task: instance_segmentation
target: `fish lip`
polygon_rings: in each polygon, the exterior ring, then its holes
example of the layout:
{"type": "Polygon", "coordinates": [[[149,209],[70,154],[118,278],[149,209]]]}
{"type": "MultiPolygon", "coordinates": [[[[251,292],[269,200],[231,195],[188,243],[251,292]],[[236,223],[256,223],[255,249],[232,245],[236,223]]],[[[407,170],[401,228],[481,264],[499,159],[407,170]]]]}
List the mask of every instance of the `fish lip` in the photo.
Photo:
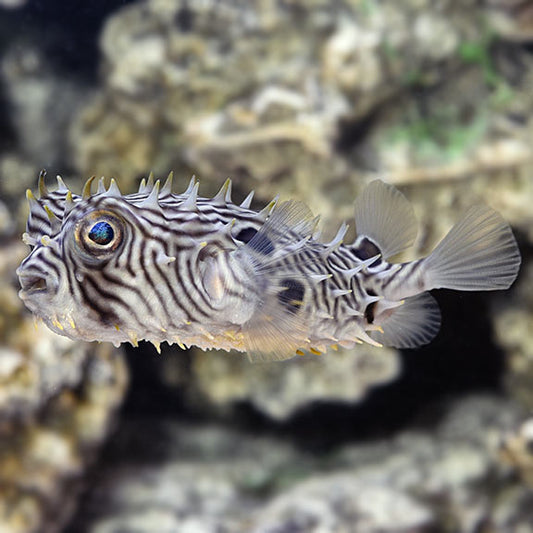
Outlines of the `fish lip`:
{"type": "Polygon", "coordinates": [[[33,274],[25,274],[19,273],[19,281],[22,289],[20,292],[21,297],[27,296],[31,296],[36,294],[40,294],[48,292],[49,288],[47,283],[46,278],[41,275],[33,274]]]}

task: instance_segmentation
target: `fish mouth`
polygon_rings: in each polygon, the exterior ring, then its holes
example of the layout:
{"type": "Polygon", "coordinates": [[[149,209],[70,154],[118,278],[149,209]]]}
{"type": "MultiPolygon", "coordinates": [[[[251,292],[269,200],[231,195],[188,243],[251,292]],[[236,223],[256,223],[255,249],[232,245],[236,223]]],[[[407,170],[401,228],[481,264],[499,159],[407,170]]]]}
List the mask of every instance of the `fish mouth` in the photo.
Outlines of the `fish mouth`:
{"type": "Polygon", "coordinates": [[[26,274],[19,274],[19,279],[21,286],[22,290],[21,292],[25,295],[31,295],[39,293],[43,293],[47,292],[48,288],[46,280],[43,276],[26,274]]]}

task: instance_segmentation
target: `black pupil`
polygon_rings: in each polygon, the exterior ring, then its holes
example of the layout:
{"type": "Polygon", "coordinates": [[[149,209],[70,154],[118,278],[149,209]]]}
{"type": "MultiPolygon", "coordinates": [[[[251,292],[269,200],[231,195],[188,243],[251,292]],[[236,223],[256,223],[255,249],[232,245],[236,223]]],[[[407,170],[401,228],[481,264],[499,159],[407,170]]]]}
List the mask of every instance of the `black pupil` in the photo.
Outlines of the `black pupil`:
{"type": "Polygon", "coordinates": [[[112,226],[108,222],[102,221],[95,224],[91,229],[88,235],[91,240],[95,243],[101,245],[107,245],[113,240],[114,236],[114,232],[112,226]]]}

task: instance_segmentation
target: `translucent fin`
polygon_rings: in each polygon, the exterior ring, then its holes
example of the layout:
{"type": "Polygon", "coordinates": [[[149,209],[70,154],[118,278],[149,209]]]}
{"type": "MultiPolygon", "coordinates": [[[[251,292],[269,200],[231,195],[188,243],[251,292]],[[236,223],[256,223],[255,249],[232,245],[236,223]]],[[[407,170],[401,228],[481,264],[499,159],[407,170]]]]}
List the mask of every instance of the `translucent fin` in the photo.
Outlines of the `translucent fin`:
{"type": "Polygon", "coordinates": [[[275,311],[275,307],[267,305],[259,314],[253,317],[246,327],[245,332],[245,346],[248,357],[251,362],[266,362],[287,360],[297,355],[296,351],[307,343],[303,322],[294,317],[269,315],[268,311],[275,311]]]}
{"type": "Polygon", "coordinates": [[[427,293],[419,295],[406,299],[404,304],[393,309],[385,311],[382,315],[376,317],[375,324],[383,327],[383,332],[377,331],[371,331],[370,336],[385,346],[400,348],[414,348],[429,343],[439,331],[441,314],[437,303],[433,297],[427,293]]]}
{"type": "Polygon", "coordinates": [[[462,219],[455,225],[427,258],[422,261],[426,278],[427,288],[444,288],[464,290],[495,290],[508,288],[517,277],[521,259],[517,244],[510,227],[498,212],[485,205],[471,206],[462,219]]]}
{"type": "Polygon", "coordinates": [[[372,239],[379,247],[385,259],[399,253],[412,245],[417,235],[417,224],[412,206],[399,190],[394,187],[379,180],[375,180],[368,185],[356,200],[355,205],[355,216],[356,228],[358,235],[364,235],[372,239]]]}
{"type": "Polygon", "coordinates": [[[308,343],[308,315],[305,304],[305,296],[309,293],[310,279],[303,270],[298,268],[301,260],[298,252],[311,236],[315,226],[313,215],[306,205],[299,202],[290,201],[280,204],[258,232],[246,245],[238,249],[235,253],[238,260],[249,262],[254,273],[253,283],[257,286],[258,302],[252,317],[242,327],[246,349],[252,361],[266,361],[287,359],[296,355],[296,350],[308,343]],[[286,265],[290,260],[290,268],[286,265]]]}
{"type": "Polygon", "coordinates": [[[271,255],[271,245],[288,243],[289,234],[294,236],[293,242],[310,237],[314,229],[314,222],[313,213],[303,202],[291,201],[281,203],[274,211],[260,229],[248,243],[246,246],[255,252],[259,252],[264,259],[271,255]]]}

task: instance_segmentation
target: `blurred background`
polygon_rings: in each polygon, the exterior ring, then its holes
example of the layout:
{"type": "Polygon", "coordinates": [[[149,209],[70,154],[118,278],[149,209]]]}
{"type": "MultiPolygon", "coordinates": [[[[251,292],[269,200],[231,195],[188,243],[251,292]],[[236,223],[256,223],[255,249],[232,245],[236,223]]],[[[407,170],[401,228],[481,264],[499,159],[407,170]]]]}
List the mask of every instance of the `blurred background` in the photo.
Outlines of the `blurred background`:
{"type": "Polygon", "coordinates": [[[533,532],[533,3],[529,0],[94,0],[88,1],[0,0],[0,533],[117,532],[256,533],[533,532]],[[231,176],[237,201],[255,188],[258,208],[276,195],[305,201],[325,221],[325,237],[352,217],[353,201],[365,184],[378,177],[400,188],[413,203],[421,225],[410,259],[427,253],[471,203],[481,200],[496,208],[512,225],[523,255],[521,274],[512,289],[503,293],[459,293],[434,291],[444,316],[441,332],[427,348],[400,351],[367,346],[271,364],[251,364],[244,355],[164,347],[161,357],[150,344],[137,348],[72,342],[36,325],[19,300],[15,269],[29,250],[20,241],[27,214],[24,190],[35,187],[39,170],[61,175],[76,192],[90,175],[118,178],[122,192],[131,193],[151,170],[163,179],[172,169],[182,190],[193,173],[201,179],[201,195],[211,195],[231,176]]]}

